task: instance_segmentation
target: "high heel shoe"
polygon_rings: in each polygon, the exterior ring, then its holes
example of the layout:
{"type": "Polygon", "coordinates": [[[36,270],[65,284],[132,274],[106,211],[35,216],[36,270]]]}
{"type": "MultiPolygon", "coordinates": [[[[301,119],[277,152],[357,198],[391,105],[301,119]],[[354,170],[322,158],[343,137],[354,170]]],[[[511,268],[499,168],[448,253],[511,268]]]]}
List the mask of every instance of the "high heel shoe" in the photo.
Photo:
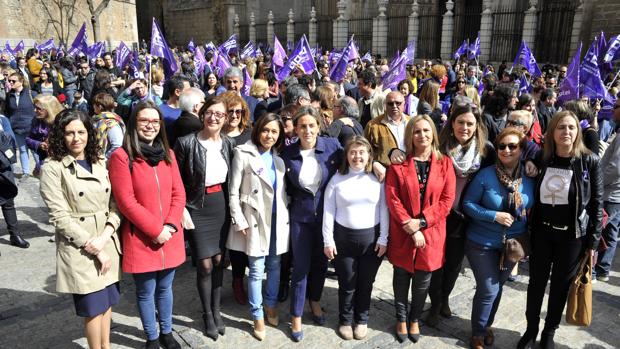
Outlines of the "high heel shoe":
{"type": "Polygon", "coordinates": [[[395,334],[396,338],[399,343],[403,343],[407,338],[408,337],[408,333],[407,332],[403,333],[399,332],[399,328],[405,327],[406,329],[406,323],[404,322],[397,322],[395,330],[395,334]]]}
{"type": "Polygon", "coordinates": [[[215,324],[213,314],[211,313],[205,313],[204,315],[203,313],[203,318],[205,329],[204,331],[206,336],[210,338],[215,341],[217,340],[218,336],[218,330],[215,324]]]}
{"type": "Polygon", "coordinates": [[[517,349],[533,349],[535,346],[536,339],[538,334],[538,329],[530,328],[528,328],[520,339],[517,345],[517,349]]]}
{"type": "Polygon", "coordinates": [[[277,327],[279,323],[279,318],[278,313],[276,307],[272,308],[268,307],[269,306],[264,306],[266,322],[270,325],[276,327],[277,327]]]}
{"type": "Polygon", "coordinates": [[[218,333],[223,336],[225,333],[225,325],[222,318],[219,310],[215,310],[213,313],[213,317],[218,333]]]}
{"type": "Polygon", "coordinates": [[[253,333],[254,337],[258,339],[259,341],[263,341],[264,340],[266,335],[266,331],[264,319],[257,319],[259,320],[254,320],[254,326],[253,333]],[[259,328],[263,328],[260,331],[259,328]]]}
{"type": "Polygon", "coordinates": [[[413,324],[418,324],[416,323],[411,323],[408,330],[408,337],[413,343],[417,343],[418,342],[420,338],[419,325],[415,326],[417,327],[417,332],[414,332],[412,329],[413,324]]]}

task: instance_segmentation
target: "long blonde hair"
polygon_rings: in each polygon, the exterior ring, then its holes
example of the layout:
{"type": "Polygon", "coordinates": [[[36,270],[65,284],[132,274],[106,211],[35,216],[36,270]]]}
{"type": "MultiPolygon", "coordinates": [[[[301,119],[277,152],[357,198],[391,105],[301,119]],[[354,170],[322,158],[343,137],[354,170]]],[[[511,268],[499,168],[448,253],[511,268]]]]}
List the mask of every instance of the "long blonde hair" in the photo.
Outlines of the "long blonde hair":
{"type": "Polygon", "coordinates": [[[437,132],[433,121],[430,116],[424,114],[420,114],[410,119],[406,126],[405,131],[405,139],[406,155],[411,156],[414,154],[415,148],[413,143],[414,129],[416,123],[423,120],[428,123],[433,133],[431,147],[431,151],[435,156],[436,160],[441,160],[443,156],[439,149],[439,141],[437,132]]]}
{"type": "Polygon", "coordinates": [[[46,124],[51,125],[53,124],[56,117],[61,111],[65,109],[60,103],[57,98],[51,95],[45,94],[36,96],[33,100],[33,104],[39,107],[47,112],[47,116],[44,120],[46,124]]]}
{"type": "Polygon", "coordinates": [[[591,154],[591,151],[584,145],[582,131],[577,116],[572,111],[564,110],[556,113],[552,118],[547,128],[544,138],[543,159],[544,163],[548,163],[554,156],[556,151],[556,147],[554,137],[554,132],[561,120],[567,117],[573,118],[577,130],[577,134],[570,153],[571,157],[575,158],[579,158],[584,155],[591,154]]]}

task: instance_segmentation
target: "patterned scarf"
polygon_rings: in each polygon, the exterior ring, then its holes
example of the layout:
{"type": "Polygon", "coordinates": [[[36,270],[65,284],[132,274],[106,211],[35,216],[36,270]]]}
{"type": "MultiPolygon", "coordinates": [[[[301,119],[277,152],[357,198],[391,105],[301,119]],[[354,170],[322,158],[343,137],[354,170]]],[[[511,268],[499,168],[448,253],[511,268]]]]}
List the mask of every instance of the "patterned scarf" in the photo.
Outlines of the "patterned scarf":
{"type": "Polygon", "coordinates": [[[121,118],[116,114],[112,112],[102,112],[102,113],[93,117],[93,121],[95,125],[97,138],[102,152],[105,153],[108,144],[107,131],[112,128],[116,126],[121,126],[124,133],[125,126],[121,118]]]}
{"type": "Polygon", "coordinates": [[[476,146],[476,137],[473,137],[470,141],[468,146],[464,147],[460,144],[459,144],[449,152],[449,156],[451,157],[456,175],[462,178],[468,177],[469,175],[478,171],[481,165],[481,159],[476,146]]]}
{"type": "Polygon", "coordinates": [[[501,184],[505,187],[508,192],[508,212],[515,217],[516,221],[523,221],[526,217],[526,212],[519,189],[522,182],[522,168],[520,164],[515,171],[514,175],[509,172],[498,160],[495,167],[497,177],[501,184]]]}

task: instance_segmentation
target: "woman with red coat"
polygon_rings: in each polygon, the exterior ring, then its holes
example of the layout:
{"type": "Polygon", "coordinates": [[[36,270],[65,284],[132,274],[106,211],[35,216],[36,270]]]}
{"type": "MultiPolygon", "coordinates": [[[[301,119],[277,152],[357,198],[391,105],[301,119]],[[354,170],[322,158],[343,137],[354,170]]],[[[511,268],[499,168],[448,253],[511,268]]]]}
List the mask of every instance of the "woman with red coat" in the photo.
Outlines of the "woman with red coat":
{"type": "Polygon", "coordinates": [[[393,284],[397,322],[396,327],[396,338],[402,343],[407,337],[414,343],[418,341],[420,334],[418,322],[428,293],[432,272],[442,267],[444,260],[444,252],[446,233],[445,221],[455,197],[455,174],[451,159],[441,154],[438,148],[438,136],[432,119],[426,115],[419,115],[408,122],[405,132],[405,141],[407,160],[401,164],[394,164],[388,168],[385,187],[387,204],[390,212],[390,229],[388,243],[388,260],[394,265],[393,284]],[[409,287],[412,283],[412,299],[408,317],[407,310],[409,287]]]}
{"type": "Polygon", "coordinates": [[[169,148],[163,124],[163,117],[160,111],[152,101],[145,101],[137,104],[128,122],[123,147],[116,150],[109,159],[109,173],[113,193],[119,210],[125,219],[121,228],[121,235],[123,255],[122,268],[124,272],[133,274],[136,287],[137,302],[142,324],[147,336],[146,348],[159,348],[159,344],[168,349],[181,347],[172,336],[172,307],[173,303],[172,284],[176,268],[186,260],[181,220],[186,198],[184,189],[174,154],[169,148]],[[156,314],[157,309],[160,328],[158,333],[156,314]]]}

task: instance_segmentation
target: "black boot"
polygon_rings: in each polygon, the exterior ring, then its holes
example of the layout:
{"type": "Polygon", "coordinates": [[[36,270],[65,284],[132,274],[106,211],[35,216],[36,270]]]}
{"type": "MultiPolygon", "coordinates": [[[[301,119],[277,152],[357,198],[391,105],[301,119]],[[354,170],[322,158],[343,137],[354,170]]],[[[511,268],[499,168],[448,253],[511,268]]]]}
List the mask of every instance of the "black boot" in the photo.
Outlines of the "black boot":
{"type": "Polygon", "coordinates": [[[538,328],[531,328],[529,326],[519,341],[517,345],[517,349],[533,349],[535,346],[536,339],[538,334],[538,328]]]}
{"type": "Polygon", "coordinates": [[[433,327],[437,326],[439,323],[440,306],[436,305],[432,305],[426,318],[425,323],[430,326],[433,327]]]}
{"type": "Polygon", "coordinates": [[[147,340],[145,344],[145,349],[159,349],[160,347],[159,342],[159,338],[152,340],[147,340]]]}
{"type": "Polygon", "coordinates": [[[24,239],[20,234],[11,234],[10,237],[10,245],[25,249],[29,247],[30,246],[29,242],[24,239]]]}
{"type": "Polygon", "coordinates": [[[451,309],[449,305],[449,297],[446,297],[442,299],[440,310],[439,309],[439,314],[444,317],[447,318],[451,318],[452,314],[451,309]]]}
{"type": "Polygon", "coordinates": [[[162,346],[166,349],[181,349],[180,345],[173,336],[172,332],[167,334],[161,334],[159,338],[159,341],[162,346]]]}
{"type": "Polygon", "coordinates": [[[541,333],[540,348],[545,349],[553,349],[555,348],[554,337],[555,330],[550,330],[544,329],[541,333]]]}
{"type": "Polygon", "coordinates": [[[218,331],[214,321],[214,318],[212,313],[207,313],[203,314],[203,318],[205,329],[205,335],[215,341],[217,340],[218,336],[218,331]]]}

